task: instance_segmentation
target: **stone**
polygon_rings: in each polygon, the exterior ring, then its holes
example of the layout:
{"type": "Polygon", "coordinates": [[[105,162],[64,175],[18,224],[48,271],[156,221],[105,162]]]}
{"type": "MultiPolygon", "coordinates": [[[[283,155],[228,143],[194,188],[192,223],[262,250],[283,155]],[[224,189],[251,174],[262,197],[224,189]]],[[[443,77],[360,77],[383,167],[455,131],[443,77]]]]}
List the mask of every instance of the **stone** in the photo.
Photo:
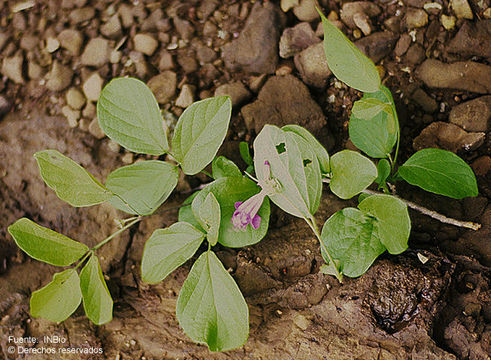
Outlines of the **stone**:
{"type": "Polygon", "coordinates": [[[7,43],[9,39],[9,35],[5,32],[0,32],[0,52],[7,43]]]}
{"type": "Polygon", "coordinates": [[[415,65],[420,64],[426,57],[424,48],[420,45],[420,44],[416,43],[411,46],[407,52],[406,57],[406,59],[410,64],[415,65]]]}
{"type": "Polygon", "coordinates": [[[218,55],[217,54],[214,50],[207,46],[200,44],[196,47],[196,55],[201,65],[202,64],[209,63],[217,59],[218,55]]]}
{"type": "Polygon", "coordinates": [[[149,80],[147,84],[152,91],[156,98],[159,104],[165,104],[169,102],[174,96],[176,91],[177,83],[177,76],[175,72],[167,70],[153,77],[149,80]]]}
{"type": "Polygon", "coordinates": [[[134,23],[134,17],[132,9],[133,8],[129,5],[124,3],[119,6],[118,11],[118,12],[121,17],[122,24],[124,28],[130,28],[134,23]]]}
{"type": "Polygon", "coordinates": [[[270,74],[274,73],[278,62],[278,46],[281,30],[284,25],[284,16],[273,2],[268,2],[263,5],[259,2],[256,2],[239,37],[223,47],[222,55],[226,66],[229,70],[236,71],[243,71],[250,74],[259,74],[263,73],[270,74]]]}
{"type": "Polygon", "coordinates": [[[300,2],[300,0],[281,0],[281,4],[280,4],[282,12],[286,12],[288,11],[296,6],[298,6],[300,2]]]}
{"type": "Polygon", "coordinates": [[[113,50],[110,52],[109,59],[110,63],[115,64],[119,63],[121,60],[122,56],[122,52],[120,51],[113,50]]]}
{"type": "Polygon", "coordinates": [[[83,7],[69,12],[69,19],[71,24],[78,24],[92,19],[95,15],[95,8],[93,7],[83,7]]]}
{"type": "Polygon", "coordinates": [[[68,121],[69,127],[74,128],[78,126],[78,121],[80,118],[80,112],[81,111],[72,109],[70,106],[66,105],[62,107],[61,111],[67,120],[68,121]]]}
{"type": "Polygon", "coordinates": [[[439,148],[457,153],[459,151],[473,151],[483,144],[485,137],[485,133],[481,132],[475,132],[469,133],[458,126],[450,123],[442,122],[438,121],[431,124],[422,131],[413,141],[413,147],[415,151],[418,151],[425,148],[439,148]]]}
{"type": "Polygon", "coordinates": [[[166,50],[162,50],[159,55],[159,59],[160,58],[158,67],[160,71],[163,71],[173,69],[175,65],[174,64],[173,58],[171,53],[170,52],[166,50]]]}
{"type": "Polygon", "coordinates": [[[96,106],[95,104],[91,102],[87,102],[87,104],[86,105],[82,111],[82,116],[86,118],[92,118],[96,116],[96,106]]]}
{"type": "Polygon", "coordinates": [[[105,134],[103,130],[101,129],[99,124],[97,118],[94,118],[89,125],[88,128],[89,133],[93,135],[96,139],[101,139],[105,137],[105,134]]]}
{"type": "Polygon", "coordinates": [[[46,86],[49,90],[54,91],[60,91],[66,89],[71,84],[72,78],[74,73],[73,70],[66,66],[61,64],[59,61],[54,61],[50,72],[46,76],[46,86]]]}
{"type": "Polygon", "coordinates": [[[462,58],[470,58],[474,56],[483,57],[491,61],[491,20],[481,20],[474,22],[464,22],[455,36],[447,45],[446,50],[449,53],[454,54],[462,58]]]}
{"type": "Polygon", "coordinates": [[[491,95],[484,96],[465,102],[453,107],[449,115],[449,121],[463,128],[464,130],[478,132],[482,131],[483,132],[489,131],[490,127],[491,113],[491,95]]]}
{"type": "Polygon", "coordinates": [[[294,59],[295,66],[301,75],[303,81],[307,84],[318,88],[322,88],[326,86],[331,73],[325,56],[323,43],[322,42],[312,45],[295,56],[294,59]]]}
{"type": "Polygon", "coordinates": [[[301,22],[295,26],[284,30],[281,36],[279,44],[279,54],[281,58],[288,58],[293,56],[310,46],[320,42],[321,40],[316,36],[309,23],[305,22],[301,22]]]}
{"type": "Polygon", "coordinates": [[[186,108],[191,105],[194,101],[194,97],[195,87],[191,85],[187,84],[184,84],[178,97],[176,100],[175,105],[180,107],[182,108],[186,108]]]}
{"type": "Polygon", "coordinates": [[[115,14],[109,18],[108,21],[103,24],[100,28],[100,32],[106,37],[113,39],[118,38],[122,33],[122,29],[121,22],[120,22],[118,14],[115,14]]]}
{"type": "Polygon", "coordinates": [[[28,65],[28,76],[30,79],[37,80],[41,79],[44,76],[45,72],[43,68],[33,60],[29,60],[28,65]]]}
{"type": "Polygon", "coordinates": [[[60,47],[60,43],[57,39],[52,37],[48,37],[46,41],[46,49],[49,53],[53,53],[54,52],[60,47]]]}
{"type": "Polygon", "coordinates": [[[462,19],[467,19],[472,20],[473,18],[473,13],[471,8],[467,0],[450,0],[450,6],[454,12],[457,18],[462,19]]]}
{"type": "Polygon", "coordinates": [[[7,98],[2,95],[0,95],[0,119],[7,113],[8,113],[11,107],[11,103],[10,102],[7,98]]]}
{"type": "Polygon", "coordinates": [[[447,16],[449,15],[442,14],[440,20],[442,25],[445,29],[450,31],[454,29],[456,23],[456,19],[453,15],[447,16]]]}
{"type": "Polygon", "coordinates": [[[14,56],[10,57],[5,57],[2,62],[1,73],[17,84],[21,84],[25,83],[22,69],[24,61],[24,58],[22,54],[22,50],[19,50],[14,56]]]}
{"type": "Polygon", "coordinates": [[[406,14],[405,18],[405,22],[406,26],[410,29],[418,28],[426,26],[428,23],[428,14],[422,9],[408,8],[406,14]]]}
{"type": "Polygon", "coordinates": [[[319,7],[317,0],[300,0],[298,5],[293,7],[293,12],[296,17],[301,21],[310,22],[320,17],[315,7],[319,7]]]}
{"type": "Polygon", "coordinates": [[[81,61],[82,65],[92,66],[96,67],[100,67],[104,65],[109,62],[109,57],[110,51],[109,44],[108,40],[101,37],[91,39],[85,48],[81,56],[81,61]]]}
{"type": "Polygon", "coordinates": [[[381,13],[380,7],[370,1],[356,1],[354,2],[348,2],[343,4],[341,11],[341,19],[348,27],[356,30],[357,26],[354,20],[354,14],[363,14],[369,17],[369,18],[377,16],[381,13]]]}
{"type": "Polygon", "coordinates": [[[174,17],[173,20],[176,30],[179,34],[181,38],[181,39],[189,41],[192,37],[195,31],[193,26],[188,20],[184,20],[178,17],[174,17]]]}
{"type": "Polygon", "coordinates": [[[481,176],[487,176],[491,171],[491,157],[487,155],[485,155],[476,159],[471,165],[476,175],[481,176]]]}
{"type": "Polygon", "coordinates": [[[433,113],[438,110],[438,105],[435,99],[431,98],[423,89],[419,88],[412,93],[411,97],[417,104],[421,106],[426,113],[433,113]]]}
{"type": "Polygon", "coordinates": [[[411,36],[406,33],[401,35],[395,46],[394,50],[394,54],[399,57],[400,57],[405,54],[409,47],[412,41],[411,36]]]}
{"type": "Polygon", "coordinates": [[[67,103],[72,109],[77,110],[81,110],[85,104],[86,103],[86,99],[82,92],[76,88],[72,87],[67,91],[66,96],[66,101],[67,103]]]}
{"type": "Polygon", "coordinates": [[[135,50],[149,56],[153,55],[153,54],[156,50],[159,44],[157,40],[151,35],[147,34],[137,34],[136,36],[135,34],[133,41],[135,50]]]}
{"type": "Polygon", "coordinates": [[[326,119],[320,107],[312,98],[307,87],[298,79],[292,75],[287,75],[283,76],[271,76],[260,90],[257,100],[252,103],[242,107],[241,112],[246,126],[248,130],[255,130],[257,134],[261,131],[265,124],[272,124],[280,127],[289,124],[297,124],[305,127],[314,134],[323,128],[326,124],[326,119]]]}
{"type": "Polygon", "coordinates": [[[239,81],[226,84],[217,87],[214,93],[214,96],[221,96],[226,95],[230,96],[233,107],[239,106],[245,103],[250,99],[252,95],[248,89],[239,81]]]}
{"type": "Polygon", "coordinates": [[[472,92],[486,94],[491,92],[491,66],[471,61],[460,62],[456,62],[449,64],[444,63],[434,59],[426,59],[416,70],[416,76],[426,84],[429,88],[444,88],[464,90],[472,92]]]}
{"type": "Polygon", "coordinates": [[[61,47],[69,51],[73,56],[77,56],[80,54],[83,41],[83,36],[81,32],[77,30],[71,29],[65,29],[59,33],[58,37],[58,41],[60,42],[61,47]]]}
{"type": "Polygon", "coordinates": [[[376,63],[391,53],[396,43],[397,39],[397,35],[391,32],[387,31],[377,32],[356,41],[355,44],[360,50],[374,62],[376,63]]]}
{"type": "Polygon", "coordinates": [[[355,13],[353,17],[353,20],[355,24],[363,33],[366,36],[370,34],[372,30],[369,17],[365,14],[359,13],[355,13]]]}
{"type": "Polygon", "coordinates": [[[94,101],[94,102],[98,100],[101,92],[104,81],[99,74],[100,73],[94,72],[96,73],[91,74],[85,81],[82,87],[82,89],[88,101],[94,101]]]}
{"type": "Polygon", "coordinates": [[[178,63],[186,74],[192,73],[198,70],[198,64],[196,60],[194,55],[181,53],[183,54],[178,54],[177,61],[178,63]]]}

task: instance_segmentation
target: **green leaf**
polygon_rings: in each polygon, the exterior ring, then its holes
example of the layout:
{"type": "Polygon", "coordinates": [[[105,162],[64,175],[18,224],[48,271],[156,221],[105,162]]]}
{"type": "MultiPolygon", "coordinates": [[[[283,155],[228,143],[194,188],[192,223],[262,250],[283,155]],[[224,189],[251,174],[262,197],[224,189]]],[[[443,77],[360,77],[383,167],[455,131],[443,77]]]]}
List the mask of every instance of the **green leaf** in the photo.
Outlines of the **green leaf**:
{"type": "Polygon", "coordinates": [[[315,168],[314,153],[307,148],[302,148],[303,154],[295,138],[295,133],[284,131],[275,126],[269,125],[265,125],[254,141],[254,161],[256,174],[260,182],[265,184],[271,183],[270,176],[274,178],[275,188],[277,190],[268,195],[273,202],[283,210],[295,216],[303,218],[310,218],[316,209],[316,205],[317,193],[309,192],[309,183],[306,171],[311,171],[304,166],[304,159],[310,160],[315,168]]]}
{"type": "Polygon", "coordinates": [[[211,351],[226,351],[241,347],[247,341],[249,329],[249,318],[248,307],[236,283],[213,252],[209,251],[200,256],[193,266],[181,289],[177,302],[176,313],[180,324],[184,331],[194,342],[207,344],[211,351]]]}
{"type": "Polygon", "coordinates": [[[363,200],[357,207],[368,215],[376,218],[375,224],[379,239],[391,254],[399,254],[406,250],[411,227],[411,223],[406,204],[396,197],[389,195],[373,195],[363,200]]]}
{"type": "Polygon", "coordinates": [[[69,158],[55,150],[44,150],[34,154],[40,170],[41,176],[47,185],[54,190],[58,197],[71,205],[75,207],[79,207],[95,205],[103,202],[109,199],[113,194],[81,166],[69,158]]]}
{"type": "Polygon", "coordinates": [[[62,272],[53,274],[53,280],[44,287],[38,290],[33,292],[30,301],[30,312],[33,317],[40,317],[55,322],[60,322],[66,319],[77,309],[80,304],[82,297],[80,286],[80,281],[77,272],[73,269],[68,269],[62,272]]]}
{"type": "Polygon", "coordinates": [[[251,226],[247,226],[246,231],[238,231],[234,227],[231,221],[235,208],[235,202],[244,201],[256,194],[261,190],[253,181],[245,177],[228,177],[218,179],[208,185],[202,190],[198,194],[193,203],[193,208],[200,208],[211,191],[220,205],[220,212],[221,216],[218,242],[224,246],[237,248],[254,244],[260,241],[266,234],[269,226],[270,206],[268,198],[265,198],[258,214],[261,218],[261,223],[259,228],[255,230],[251,226]]]}
{"type": "Polygon", "coordinates": [[[389,161],[386,159],[382,159],[378,162],[377,167],[378,176],[375,180],[376,184],[383,185],[389,176],[391,171],[391,167],[389,161]]]}
{"type": "Polygon", "coordinates": [[[202,228],[206,230],[208,240],[213,247],[218,242],[220,223],[221,214],[220,205],[215,197],[211,191],[206,197],[204,201],[199,203],[198,197],[193,201],[192,208],[195,218],[199,221],[202,228]]]}
{"type": "Polygon", "coordinates": [[[199,230],[205,232],[205,231],[201,226],[197,219],[196,219],[192,210],[192,203],[193,201],[199,193],[201,191],[197,191],[192,194],[192,195],[185,199],[182,205],[179,209],[178,216],[178,221],[181,222],[185,222],[190,224],[195,227],[199,230]]]}
{"type": "Polygon", "coordinates": [[[61,266],[69,266],[82,257],[89,249],[86,245],[71,239],[50,229],[41,226],[26,218],[21,218],[8,227],[8,231],[12,236],[18,246],[31,257],[37,260],[45,262],[52,265],[61,266]]]}
{"type": "Polygon", "coordinates": [[[161,281],[177,268],[183,264],[194,255],[206,235],[188,223],[178,222],[165,229],[159,229],[155,230],[146,243],[144,248],[141,268],[143,281],[150,283],[157,283],[161,281]]]}
{"type": "Polygon", "coordinates": [[[81,271],[80,276],[80,286],[83,298],[83,305],[87,316],[94,324],[99,325],[105,324],[112,320],[113,301],[105,281],[97,256],[92,254],[88,261],[81,271]]]}
{"type": "Polygon", "coordinates": [[[103,89],[97,103],[97,116],[101,128],[107,136],[129,150],[138,153],[143,153],[153,155],[160,155],[168,151],[169,147],[159,106],[152,92],[144,82],[134,78],[117,78],[110,81],[103,89]]]}
{"type": "Polygon", "coordinates": [[[422,188],[427,191],[457,199],[478,195],[478,189],[475,176],[471,168],[459,157],[451,152],[439,149],[424,149],[417,152],[406,161],[398,170],[398,174],[409,183],[422,188]]]}
{"type": "Polygon", "coordinates": [[[354,151],[348,150],[342,150],[332,156],[330,162],[332,175],[330,183],[330,189],[334,194],[343,199],[348,199],[358,194],[369,186],[377,177],[377,168],[369,159],[354,151]]]}
{"type": "MultiPolygon", "coordinates": [[[[345,275],[351,277],[356,277],[365,273],[378,256],[384,252],[385,248],[380,241],[375,224],[375,219],[366,215],[360,210],[353,208],[344,208],[331,216],[324,224],[321,234],[321,240],[324,244],[335,261],[339,261],[339,270],[345,275]]],[[[324,252],[322,257],[326,258],[324,252]]]]}
{"type": "Polygon", "coordinates": [[[246,142],[243,141],[239,143],[239,148],[240,154],[245,163],[250,166],[251,165],[253,165],[253,159],[250,153],[249,144],[246,142]]]}
{"type": "Polygon", "coordinates": [[[212,163],[212,173],[214,180],[222,177],[243,176],[240,170],[235,163],[223,156],[219,156],[214,159],[212,163]]]}
{"type": "Polygon", "coordinates": [[[232,106],[230,98],[226,96],[219,96],[199,101],[194,103],[185,110],[180,117],[176,126],[172,140],[172,144],[173,156],[180,164],[185,174],[189,175],[193,175],[199,172],[212,161],[225,138],[228,128],[232,110],[232,106]]]}
{"type": "Polygon", "coordinates": [[[337,78],[351,87],[364,92],[375,92],[379,90],[380,82],[380,77],[376,67],[371,60],[367,57],[335,26],[319,11],[322,20],[324,32],[324,48],[327,61],[330,69],[337,78]]]}
{"type": "Polygon", "coordinates": [[[309,131],[302,127],[297,125],[290,125],[282,126],[282,130],[291,132],[295,133],[303,138],[308,143],[318,160],[321,172],[324,173],[329,173],[330,169],[328,152],[326,150],[320,143],[309,131]]]}
{"type": "Polygon", "coordinates": [[[110,173],[106,181],[106,187],[118,196],[114,196],[108,201],[116,208],[131,214],[148,215],[152,214],[169,196],[177,184],[179,176],[179,171],[178,167],[163,161],[155,160],[143,161],[119,168],[110,173]]]}

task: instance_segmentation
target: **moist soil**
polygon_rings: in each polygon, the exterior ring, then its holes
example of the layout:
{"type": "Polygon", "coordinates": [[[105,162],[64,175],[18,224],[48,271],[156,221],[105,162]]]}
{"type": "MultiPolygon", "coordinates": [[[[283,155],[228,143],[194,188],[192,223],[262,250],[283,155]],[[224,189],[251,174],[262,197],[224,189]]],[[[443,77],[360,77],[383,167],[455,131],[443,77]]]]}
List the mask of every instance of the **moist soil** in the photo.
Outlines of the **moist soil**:
{"type": "MultiPolygon", "coordinates": [[[[399,256],[381,255],[365,275],[355,279],[346,278],[342,284],[318,271],[322,261],[317,241],[305,223],[273,208],[268,235],[257,245],[239,249],[216,247],[215,251],[238,284],[246,298],[250,313],[250,336],[243,348],[223,353],[211,353],[205,346],[192,343],[180,328],[175,315],[176,298],[192,264],[192,259],[156,286],[143,283],[138,270],[145,241],[156,228],[166,227],[177,221],[177,206],[199,185],[211,180],[205,176],[181,179],[173,196],[156,212],[100,250],[101,263],[114,301],[114,319],[102,327],[90,324],[80,307],[65,323],[57,324],[29,316],[30,293],[47,283],[57,269],[26,257],[7,233],[6,227],[22,216],[92,246],[116,230],[116,221],[125,215],[105,204],[88,208],[73,208],[61,201],[42,181],[32,154],[43,149],[56,149],[83,165],[100,180],[117,167],[151,156],[132,155],[104,136],[97,124],[94,105],[102,85],[114,77],[128,75],[143,79],[155,89],[170,131],[183,110],[191,101],[219,94],[230,94],[234,105],[231,127],[220,153],[246,167],[238,155],[238,141],[252,141],[264,124],[301,124],[313,132],[332,154],[344,148],[355,149],[348,138],[348,119],[353,102],[362,95],[339,82],[327,71],[322,57],[317,56],[322,33],[318,31],[319,18],[312,11],[313,1],[125,1],[51,0],[19,2],[8,0],[0,5],[0,359],[54,359],[52,355],[21,356],[8,354],[8,337],[62,335],[71,347],[102,347],[103,355],[59,355],[63,359],[488,359],[491,352],[490,231],[491,225],[489,140],[491,31],[489,1],[390,1],[356,2],[319,0],[320,7],[378,66],[384,83],[393,93],[401,123],[401,164],[418,148],[437,147],[456,152],[476,171],[480,196],[461,200],[446,199],[403,184],[397,186],[398,195],[451,217],[482,223],[478,232],[443,224],[410,210],[412,229],[408,250],[399,256]],[[287,42],[285,33],[294,32],[287,42]]],[[[330,215],[346,206],[356,206],[356,199],[342,201],[326,190],[316,219],[322,224],[330,215]]]]}

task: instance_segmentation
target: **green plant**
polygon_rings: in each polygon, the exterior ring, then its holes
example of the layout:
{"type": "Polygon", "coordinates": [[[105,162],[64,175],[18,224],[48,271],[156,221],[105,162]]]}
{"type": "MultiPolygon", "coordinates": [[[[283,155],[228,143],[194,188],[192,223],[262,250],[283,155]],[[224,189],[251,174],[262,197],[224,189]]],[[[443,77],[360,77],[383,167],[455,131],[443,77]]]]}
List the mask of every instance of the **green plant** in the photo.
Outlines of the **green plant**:
{"type": "MultiPolygon", "coordinates": [[[[343,150],[330,157],[324,147],[305,129],[294,124],[280,128],[267,124],[253,141],[254,157],[250,155],[248,143],[240,143],[240,153],[248,166],[245,174],[230,160],[216,154],[226,135],[231,115],[231,103],[228,97],[209,98],[192,104],[180,117],[169,145],[158,105],[151,91],[139,80],[127,78],[114,79],[104,89],[97,105],[99,124],[107,135],[127,149],[138,153],[166,157],[170,161],[144,160],[112,171],[103,185],[82,167],[55,150],[44,150],[35,154],[42,177],[61,199],[76,207],[96,205],[106,201],[116,208],[133,216],[122,220],[120,229],[91,248],[24,218],[18,220],[8,229],[18,246],[32,258],[57,266],[70,268],[56,274],[48,285],[33,293],[31,299],[31,315],[62,322],[74,312],[82,301],[88,318],[98,326],[111,320],[113,303],[98,262],[97,250],[118,235],[158,209],[176,187],[180,171],[187,175],[196,175],[211,163],[213,180],[188,198],[180,209],[178,222],[164,229],[156,229],[145,244],[141,266],[142,279],[149,283],[158,283],[196,254],[206,238],[207,244],[192,266],[178,297],[176,313],[181,327],[193,341],[206,344],[211,351],[224,351],[242,346],[248,338],[248,307],[236,283],[212,250],[213,246],[242,247],[256,244],[266,235],[269,224],[270,200],[285,212],[305,220],[319,240],[322,255],[326,263],[321,270],[342,280],[343,275],[354,277],[362,275],[382,252],[398,254],[406,249],[411,227],[407,206],[421,208],[390,194],[389,185],[401,178],[428,191],[456,198],[477,195],[477,187],[474,175],[468,165],[454,154],[436,149],[427,149],[416,153],[400,167],[396,168],[399,139],[399,126],[393,100],[388,89],[381,85],[376,67],[336,28],[321,15],[324,26],[326,57],[333,73],[347,84],[366,93],[353,107],[349,131],[353,143],[370,157],[380,159],[376,166],[370,159],[355,151],[343,150]],[[346,208],[330,216],[320,232],[315,217],[323,191],[323,183],[328,183],[331,191],[344,200],[360,194],[364,195],[357,208],[346,208]],[[381,193],[367,189],[375,181],[381,193]]],[[[478,224],[464,223],[427,211],[430,215],[454,224],[477,228],[478,224]]]]}

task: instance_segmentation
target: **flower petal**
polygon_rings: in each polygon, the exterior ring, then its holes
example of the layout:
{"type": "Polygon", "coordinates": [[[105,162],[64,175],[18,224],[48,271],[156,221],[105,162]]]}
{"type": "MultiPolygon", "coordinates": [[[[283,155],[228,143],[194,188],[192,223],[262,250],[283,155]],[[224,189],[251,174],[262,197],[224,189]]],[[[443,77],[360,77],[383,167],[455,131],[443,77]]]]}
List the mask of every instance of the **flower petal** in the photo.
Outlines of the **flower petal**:
{"type": "Polygon", "coordinates": [[[239,209],[237,208],[244,202],[240,201],[237,201],[239,202],[235,202],[234,207],[235,205],[235,209],[239,209]]]}
{"type": "Polygon", "coordinates": [[[250,223],[252,227],[256,230],[260,227],[261,222],[261,218],[260,216],[256,214],[250,223]]]}

